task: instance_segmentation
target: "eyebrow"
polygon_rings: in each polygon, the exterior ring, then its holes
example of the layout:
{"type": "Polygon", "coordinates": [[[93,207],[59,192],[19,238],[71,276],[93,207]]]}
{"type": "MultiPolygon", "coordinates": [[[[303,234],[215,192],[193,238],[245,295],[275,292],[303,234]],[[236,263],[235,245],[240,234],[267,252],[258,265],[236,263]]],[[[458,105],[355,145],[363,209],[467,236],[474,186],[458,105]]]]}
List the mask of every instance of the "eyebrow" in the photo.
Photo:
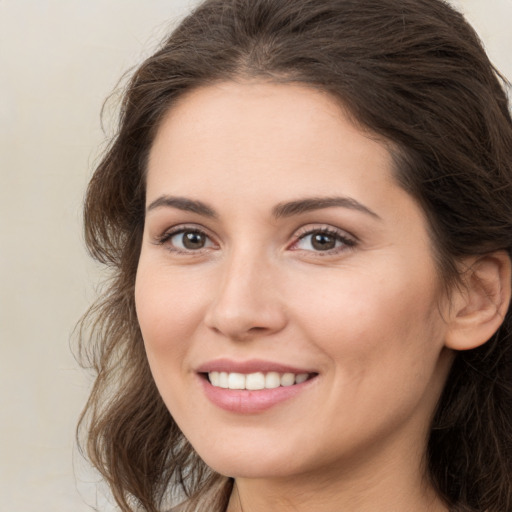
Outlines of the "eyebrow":
{"type": "MultiPolygon", "coordinates": [[[[278,203],[272,210],[272,214],[276,219],[298,215],[312,211],[334,207],[341,207],[359,211],[378,219],[382,219],[379,215],[353,198],[336,196],[337,197],[316,197],[300,199],[288,202],[278,203]]],[[[146,210],[146,213],[158,208],[165,207],[175,208],[184,211],[192,212],[210,218],[217,218],[218,216],[214,209],[202,201],[179,197],[163,195],[150,203],[146,210]]]]}
{"type": "Polygon", "coordinates": [[[189,198],[177,197],[164,195],[158,198],[149,205],[146,210],[146,213],[161,207],[169,207],[178,209],[184,211],[192,212],[206,217],[215,218],[218,216],[213,209],[205,203],[201,201],[188,199],[189,198]]]}
{"type": "Polygon", "coordinates": [[[320,197],[306,198],[288,202],[280,203],[273,208],[273,214],[276,218],[287,217],[304,213],[316,210],[334,207],[341,207],[359,211],[369,215],[377,219],[382,219],[376,213],[353,198],[336,196],[337,197],[320,197]]]}

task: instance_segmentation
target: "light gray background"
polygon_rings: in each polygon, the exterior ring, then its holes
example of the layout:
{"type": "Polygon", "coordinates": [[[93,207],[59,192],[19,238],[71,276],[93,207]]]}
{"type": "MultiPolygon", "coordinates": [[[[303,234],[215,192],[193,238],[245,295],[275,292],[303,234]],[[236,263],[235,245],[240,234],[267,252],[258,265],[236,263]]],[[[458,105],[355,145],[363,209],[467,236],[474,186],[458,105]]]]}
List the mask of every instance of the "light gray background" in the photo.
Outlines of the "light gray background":
{"type": "MultiPolygon", "coordinates": [[[[78,454],[74,445],[74,431],[77,417],[85,400],[90,380],[78,367],[71,354],[69,346],[73,327],[92,300],[99,272],[86,255],[81,233],[81,205],[85,187],[104,140],[99,118],[100,106],[123,72],[147,56],[166,32],[196,1],[188,0],[0,0],[0,509],[11,512],[86,512],[91,505],[102,512],[112,510],[102,488],[95,485],[97,478],[78,454]]],[[[454,0],[478,30],[494,63],[512,79],[512,0],[454,0]]]]}

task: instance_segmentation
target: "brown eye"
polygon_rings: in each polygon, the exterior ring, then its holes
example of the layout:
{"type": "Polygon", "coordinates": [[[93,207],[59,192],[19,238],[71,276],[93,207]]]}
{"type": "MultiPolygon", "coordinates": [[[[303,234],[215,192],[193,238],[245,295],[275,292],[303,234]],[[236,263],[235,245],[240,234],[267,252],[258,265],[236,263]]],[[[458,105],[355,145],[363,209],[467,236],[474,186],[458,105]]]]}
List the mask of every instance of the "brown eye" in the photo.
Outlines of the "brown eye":
{"type": "Polygon", "coordinates": [[[200,249],[204,247],[206,243],[206,236],[202,233],[193,231],[191,232],[185,232],[181,234],[183,247],[189,250],[195,250],[200,249]]]}
{"type": "Polygon", "coordinates": [[[323,251],[333,249],[336,247],[336,238],[331,235],[323,233],[316,233],[311,236],[311,244],[313,248],[319,251],[323,251]]]}
{"type": "Polygon", "coordinates": [[[164,236],[159,242],[163,245],[167,245],[169,249],[178,252],[190,252],[212,247],[215,245],[209,237],[203,231],[192,229],[187,230],[182,228],[181,230],[170,233],[164,236]]]}
{"type": "Polygon", "coordinates": [[[296,249],[314,252],[337,252],[355,246],[356,242],[354,239],[350,238],[342,231],[335,231],[331,229],[316,229],[308,232],[299,237],[296,243],[294,244],[293,249],[298,250],[296,249]]]}

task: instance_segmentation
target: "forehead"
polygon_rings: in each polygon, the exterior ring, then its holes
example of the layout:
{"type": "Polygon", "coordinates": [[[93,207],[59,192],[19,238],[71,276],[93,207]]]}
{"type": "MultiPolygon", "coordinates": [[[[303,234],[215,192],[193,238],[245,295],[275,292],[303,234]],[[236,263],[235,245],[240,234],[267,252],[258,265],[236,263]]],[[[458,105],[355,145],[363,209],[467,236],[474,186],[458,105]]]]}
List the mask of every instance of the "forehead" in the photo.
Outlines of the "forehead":
{"type": "Polygon", "coordinates": [[[205,187],[219,185],[219,179],[228,177],[234,186],[259,188],[267,182],[288,182],[288,187],[313,186],[317,193],[323,193],[344,175],[354,189],[377,188],[392,181],[392,158],[384,143],[355,125],[344,111],[339,101],[328,94],[302,85],[261,82],[236,83],[227,82],[197,89],[181,98],[170,110],[160,126],[150,153],[148,169],[148,196],[152,196],[163,183],[179,188],[195,185],[205,187]]]}

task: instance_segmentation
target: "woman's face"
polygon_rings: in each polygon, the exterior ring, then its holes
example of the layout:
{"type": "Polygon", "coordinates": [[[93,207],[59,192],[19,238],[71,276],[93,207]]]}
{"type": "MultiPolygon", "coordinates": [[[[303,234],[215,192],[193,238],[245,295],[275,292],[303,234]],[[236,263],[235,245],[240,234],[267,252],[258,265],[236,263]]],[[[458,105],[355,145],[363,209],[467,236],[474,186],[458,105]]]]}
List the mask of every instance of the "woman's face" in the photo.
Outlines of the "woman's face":
{"type": "Polygon", "coordinates": [[[162,123],[150,154],[147,182],[147,212],[136,284],[137,312],[152,373],[170,413],[201,457],[216,470],[230,476],[264,478],[346,471],[365,466],[403,466],[423,453],[429,422],[449,369],[451,356],[443,346],[447,326],[442,316],[446,310],[432,255],[433,249],[421,208],[393,179],[391,155],[383,144],[354,125],[331,96],[299,85],[261,83],[223,83],[195,90],[174,106],[162,123]]]}

